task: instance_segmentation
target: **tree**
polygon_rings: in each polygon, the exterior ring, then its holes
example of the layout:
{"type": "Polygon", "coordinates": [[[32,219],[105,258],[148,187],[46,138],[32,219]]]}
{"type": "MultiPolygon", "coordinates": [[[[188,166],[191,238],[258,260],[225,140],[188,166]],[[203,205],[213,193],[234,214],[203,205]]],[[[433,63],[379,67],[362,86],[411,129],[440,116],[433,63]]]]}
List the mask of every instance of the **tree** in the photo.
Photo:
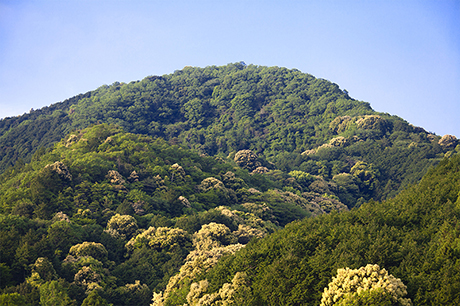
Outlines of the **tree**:
{"type": "Polygon", "coordinates": [[[343,305],[376,305],[387,305],[390,300],[392,305],[408,306],[412,305],[411,300],[407,298],[403,298],[407,293],[406,287],[401,280],[396,278],[388,273],[385,269],[381,269],[378,265],[369,264],[358,269],[338,269],[337,276],[333,278],[332,282],[324,290],[321,301],[321,306],[343,305]]]}
{"type": "Polygon", "coordinates": [[[34,264],[32,268],[32,275],[30,279],[32,280],[36,280],[35,284],[39,284],[43,282],[55,280],[57,278],[57,274],[51,262],[45,257],[39,257],[34,264]]]}
{"type": "Polygon", "coordinates": [[[106,249],[103,244],[99,243],[91,242],[83,242],[83,243],[72,246],[69,251],[69,254],[75,257],[88,256],[90,256],[96,259],[101,261],[105,261],[106,260],[108,255],[108,251],[106,249]]]}
{"type": "Polygon", "coordinates": [[[315,177],[308,173],[302,171],[296,170],[289,172],[289,175],[295,178],[296,182],[300,185],[301,185],[303,189],[308,190],[308,186],[315,180],[315,177]]]}
{"type": "Polygon", "coordinates": [[[138,228],[137,222],[135,218],[129,215],[123,215],[117,214],[111,218],[108,222],[106,232],[114,237],[124,239],[124,240],[129,239],[134,235],[138,228]]]}
{"type": "Polygon", "coordinates": [[[188,233],[185,230],[177,228],[159,227],[157,228],[153,227],[149,227],[149,228],[131,239],[126,245],[128,250],[132,250],[136,248],[140,248],[146,246],[153,249],[160,250],[164,249],[166,250],[170,250],[177,246],[184,247],[191,243],[190,242],[191,240],[188,233]]]}
{"type": "Polygon", "coordinates": [[[193,242],[197,250],[210,250],[216,247],[220,247],[223,245],[228,245],[236,242],[236,238],[228,227],[222,224],[211,222],[211,223],[203,225],[201,229],[196,233],[194,235],[193,242]]]}
{"type": "Polygon", "coordinates": [[[40,306],[62,306],[73,305],[73,301],[69,297],[64,287],[60,285],[58,281],[52,280],[54,281],[44,283],[40,287],[40,306]]]}
{"type": "Polygon", "coordinates": [[[383,289],[380,288],[372,290],[364,290],[356,294],[352,295],[347,295],[336,304],[338,306],[369,306],[373,305],[384,306],[392,306],[395,304],[393,300],[391,295],[386,293],[383,289]]]}
{"type": "Polygon", "coordinates": [[[107,306],[109,305],[106,300],[99,295],[98,290],[92,290],[88,295],[83,301],[82,305],[80,306],[107,306]]]}
{"type": "Polygon", "coordinates": [[[28,305],[25,298],[21,295],[17,293],[8,293],[4,294],[1,294],[0,297],[0,305],[9,306],[21,306],[28,305]]]}
{"type": "Polygon", "coordinates": [[[196,283],[192,283],[188,294],[187,295],[187,302],[192,306],[215,305],[221,305],[225,306],[234,305],[244,305],[251,297],[251,289],[247,285],[248,281],[246,273],[237,272],[234,277],[231,283],[226,283],[220,288],[218,292],[210,293],[206,294],[209,284],[206,279],[196,283]]]}
{"type": "Polygon", "coordinates": [[[257,156],[250,150],[240,150],[235,154],[234,161],[241,167],[250,171],[254,170],[255,169],[260,166],[261,166],[261,164],[258,160],[257,156]]]}

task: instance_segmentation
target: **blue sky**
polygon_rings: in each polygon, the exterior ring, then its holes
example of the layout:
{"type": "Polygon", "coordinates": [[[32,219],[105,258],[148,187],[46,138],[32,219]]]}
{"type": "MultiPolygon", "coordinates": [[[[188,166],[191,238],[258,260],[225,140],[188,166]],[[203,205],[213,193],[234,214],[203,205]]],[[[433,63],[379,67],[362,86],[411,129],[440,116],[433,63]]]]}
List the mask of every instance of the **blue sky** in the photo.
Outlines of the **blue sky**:
{"type": "Polygon", "coordinates": [[[293,68],[336,83],[343,89],[347,89],[353,98],[368,102],[377,111],[398,115],[413,124],[440,135],[453,134],[460,138],[460,12],[460,0],[348,1],[344,0],[292,1],[224,1],[191,1],[53,0],[45,1],[0,0],[0,118],[24,114],[32,108],[37,109],[117,81],[126,82],[142,79],[147,76],[169,74],[188,65],[202,67],[243,61],[247,64],[293,68]]]}

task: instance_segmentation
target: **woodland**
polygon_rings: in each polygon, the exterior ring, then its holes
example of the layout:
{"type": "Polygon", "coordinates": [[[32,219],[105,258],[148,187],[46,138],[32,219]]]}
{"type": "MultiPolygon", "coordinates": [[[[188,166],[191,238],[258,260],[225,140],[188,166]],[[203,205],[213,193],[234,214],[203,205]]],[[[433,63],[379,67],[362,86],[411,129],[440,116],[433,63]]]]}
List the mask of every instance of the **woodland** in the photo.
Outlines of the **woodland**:
{"type": "Polygon", "coordinates": [[[460,142],[452,135],[438,136],[391,114],[374,112],[369,103],[353,99],[336,84],[293,69],[247,65],[242,62],[224,66],[186,67],[169,75],[151,76],[127,84],[118,82],[23,115],[0,119],[0,305],[383,305],[460,305],[460,142]]]}

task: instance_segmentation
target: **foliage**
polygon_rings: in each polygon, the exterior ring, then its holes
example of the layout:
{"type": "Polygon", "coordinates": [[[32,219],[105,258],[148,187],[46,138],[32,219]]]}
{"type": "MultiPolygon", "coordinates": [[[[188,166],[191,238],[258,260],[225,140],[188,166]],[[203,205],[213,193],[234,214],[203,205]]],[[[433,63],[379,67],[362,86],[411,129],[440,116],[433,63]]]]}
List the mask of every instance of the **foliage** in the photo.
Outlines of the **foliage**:
{"type": "MultiPolygon", "coordinates": [[[[382,279],[378,286],[395,282],[399,284],[388,292],[385,285],[380,291],[364,290],[357,294],[347,295],[338,305],[367,305],[372,304],[395,305],[395,298],[402,297],[407,285],[407,297],[416,305],[457,305],[460,301],[458,281],[460,256],[458,245],[460,238],[460,157],[456,156],[442,161],[437,168],[430,171],[419,184],[408,189],[393,199],[380,203],[370,202],[348,212],[333,213],[295,222],[261,240],[251,242],[235,255],[224,258],[200,278],[208,281],[206,294],[214,294],[238,272],[247,274],[249,287],[252,293],[246,301],[246,305],[320,305],[322,290],[326,288],[338,269],[349,267],[341,272],[342,277],[335,278],[337,282],[351,281],[350,273],[357,276],[352,279],[362,285],[367,276],[365,268],[371,262],[385,269],[377,269],[376,277],[382,279]],[[396,278],[400,279],[405,285],[399,282],[396,278]],[[400,292],[395,295],[389,292],[400,292]]],[[[403,304],[405,300],[400,299],[398,303],[403,304]]]]}
{"type": "Polygon", "coordinates": [[[53,148],[19,170],[5,173],[0,178],[0,242],[2,289],[10,300],[25,298],[28,304],[55,303],[43,295],[49,294],[68,304],[114,303],[118,305],[149,304],[153,291],[165,290],[170,280],[188,259],[198,258],[211,267],[223,255],[237,250],[254,238],[261,238],[276,230],[283,219],[282,209],[296,211],[287,217],[291,220],[309,215],[307,208],[294,201],[271,198],[266,178],[260,177],[256,179],[230,159],[202,156],[185,148],[146,136],[125,133],[117,127],[108,125],[97,125],[87,129],[72,132],[53,148]],[[259,189],[266,191],[257,191],[259,198],[251,196],[251,191],[259,189]],[[36,289],[24,290],[19,287],[26,285],[36,289]],[[254,203],[246,205],[249,198],[254,203]]]}
{"type": "MultiPolygon", "coordinates": [[[[321,301],[321,306],[349,304],[353,301],[359,300],[363,301],[363,292],[367,292],[373,299],[379,299],[376,295],[372,295],[369,291],[379,290],[379,294],[384,295],[388,295],[393,304],[408,306],[412,305],[409,299],[402,298],[407,294],[406,286],[398,279],[391,275],[384,269],[382,269],[377,265],[369,264],[358,269],[338,269],[337,274],[324,290],[321,301]]],[[[388,300],[384,296],[383,300],[388,300]]],[[[373,305],[374,303],[367,305],[373,305]]]]}
{"type": "Polygon", "coordinates": [[[45,306],[65,306],[73,304],[63,287],[59,283],[58,281],[54,280],[55,281],[46,282],[40,286],[40,305],[45,306]]]}
{"type": "Polygon", "coordinates": [[[107,306],[109,305],[106,300],[101,297],[98,292],[97,290],[93,291],[84,299],[82,304],[80,305],[83,306],[107,306]]]}
{"type": "Polygon", "coordinates": [[[25,298],[18,293],[14,292],[16,293],[9,293],[1,294],[0,297],[0,304],[6,306],[22,306],[27,305],[25,298]]]}
{"type": "Polygon", "coordinates": [[[69,255],[76,257],[90,256],[96,259],[101,261],[105,261],[107,258],[108,253],[106,249],[103,244],[94,242],[90,242],[84,241],[86,242],[72,246],[69,251],[69,255]]]}
{"type": "Polygon", "coordinates": [[[120,238],[124,240],[130,239],[134,234],[138,228],[137,221],[133,216],[129,215],[123,215],[117,214],[112,216],[108,222],[106,232],[112,236],[116,238],[120,238]]]}

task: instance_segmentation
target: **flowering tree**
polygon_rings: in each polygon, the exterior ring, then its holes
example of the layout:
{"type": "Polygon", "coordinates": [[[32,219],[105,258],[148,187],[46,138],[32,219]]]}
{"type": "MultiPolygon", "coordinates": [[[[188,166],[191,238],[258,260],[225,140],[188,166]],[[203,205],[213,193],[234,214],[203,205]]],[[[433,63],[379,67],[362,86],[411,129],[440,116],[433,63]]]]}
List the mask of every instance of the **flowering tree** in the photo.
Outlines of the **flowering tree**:
{"type": "Polygon", "coordinates": [[[107,249],[105,248],[103,244],[94,242],[84,242],[79,244],[78,244],[71,247],[69,251],[69,254],[77,258],[79,257],[86,256],[90,256],[98,260],[104,261],[107,259],[108,253],[107,249]]]}
{"type": "Polygon", "coordinates": [[[327,288],[324,289],[321,302],[321,306],[343,305],[395,305],[408,306],[412,305],[411,300],[407,298],[402,298],[407,294],[406,287],[402,281],[389,274],[385,269],[381,269],[378,265],[369,264],[358,269],[338,269],[337,274],[327,288]]]}
{"type": "Polygon", "coordinates": [[[137,222],[135,218],[129,215],[124,215],[116,214],[116,215],[111,217],[111,218],[108,222],[107,227],[105,231],[114,237],[119,238],[126,239],[130,239],[136,232],[138,228],[137,222]]]}
{"type": "Polygon", "coordinates": [[[235,155],[234,160],[238,165],[239,166],[243,168],[251,171],[261,166],[260,162],[256,159],[258,159],[256,155],[250,150],[239,150],[235,155]]]}

